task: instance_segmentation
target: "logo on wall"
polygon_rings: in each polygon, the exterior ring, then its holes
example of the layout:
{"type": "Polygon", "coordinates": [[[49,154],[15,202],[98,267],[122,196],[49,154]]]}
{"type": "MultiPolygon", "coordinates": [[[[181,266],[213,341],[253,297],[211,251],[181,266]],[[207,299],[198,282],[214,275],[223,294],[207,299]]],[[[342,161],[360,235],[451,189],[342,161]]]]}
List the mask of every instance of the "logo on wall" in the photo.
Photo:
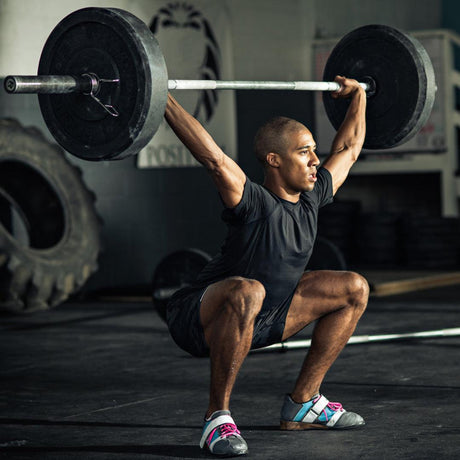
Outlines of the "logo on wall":
{"type": "MultiPolygon", "coordinates": [[[[223,2],[212,0],[167,1],[157,0],[157,8],[147,21],[150,25],[150,29],[158,41],[165,60],[170,79],[203,80],[234,80],[233,65],[232,32],[228,11],[223,2]]],[[[195,90],[173,90],[172,94],[185,109],[199,120],[223,151],[237,161],[236,124],[235,93],[231,91],[195,90]]],[[[137,156],[137,167],[142,168],[181,167],[194,167],[201,166],[174,133],[164,119],[154,137],[137,156]]]]}
{"type": "MultiPolygon", "coordinates": [[[[158,13],[154,17],[151,23],[150,29],[157,38],[160,44],[165,43],[172,43],[176,45],[173,51],[168,44],[170,53],[165,55],[167,67],[175,79],[220,80],[221,73],[220,68],[220,49],[211,26],[207,20],[194,6],[184,2],[176,2],[159,9],[158,13]]],[[[209,122],[213,116],[218,100],[218,92],[211,90],[202,90],[200,91],[187,91],[188,94],[184,96],[181,90],[180,101],[199,121],[209,122]]]]}

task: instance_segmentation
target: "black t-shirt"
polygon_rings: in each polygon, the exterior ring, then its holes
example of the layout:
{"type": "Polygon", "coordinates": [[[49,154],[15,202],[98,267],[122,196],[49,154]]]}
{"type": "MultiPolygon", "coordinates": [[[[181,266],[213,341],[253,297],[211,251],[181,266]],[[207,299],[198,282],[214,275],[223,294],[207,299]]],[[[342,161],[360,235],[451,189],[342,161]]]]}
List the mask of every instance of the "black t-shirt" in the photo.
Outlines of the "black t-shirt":
{"type": "Polygon", "coordinates": [[[313,191],[301,193],[299,201],[295,204],[282,199],[265,188],[246,179],[243,195],[239,204],[234,208],[228,208],[223,211],[222,218],[228,227],[228,234],[219,254],[211,260],[197,278],[195,287],[204,287],[231,276],[240,276],[260,281],[265,286],[266,296],[262,309],[262,314],[285,303],[290,300],[310,258],[316,236],[318,209],[332,201],[333,197],[331,174],[325,168],[319,168],[316,181],[313,191]]]}

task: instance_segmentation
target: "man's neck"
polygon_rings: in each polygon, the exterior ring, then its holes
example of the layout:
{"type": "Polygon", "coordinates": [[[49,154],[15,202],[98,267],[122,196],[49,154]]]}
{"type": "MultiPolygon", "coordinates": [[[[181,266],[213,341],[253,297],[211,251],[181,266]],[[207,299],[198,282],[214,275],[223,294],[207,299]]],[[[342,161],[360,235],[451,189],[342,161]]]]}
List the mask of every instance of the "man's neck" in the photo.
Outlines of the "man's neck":
{"type": "Polygon", "coordinates": [[[272,178],[266,176],[263,183],[264,187],[282,199],[293,203],[297,203],[300,198],[300,192],[295,192],[289,189],[272,178]]]}

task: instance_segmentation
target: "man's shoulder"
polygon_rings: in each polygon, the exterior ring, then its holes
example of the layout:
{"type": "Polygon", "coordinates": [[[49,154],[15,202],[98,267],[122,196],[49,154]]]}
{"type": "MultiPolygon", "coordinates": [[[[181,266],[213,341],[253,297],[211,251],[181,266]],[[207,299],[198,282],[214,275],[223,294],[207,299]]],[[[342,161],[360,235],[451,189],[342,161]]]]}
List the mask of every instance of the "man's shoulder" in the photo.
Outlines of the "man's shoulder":
{"type": "Polygon", "coordinates": [[[274,202],[277,198],[275,194],[270,191],[261,184],[254,182],[247,178],[245,186],[248,190],[248,194],[251,198],[256,199],[258,198],[262,200],[266,200],[270,202],[274,202]]]}
{"type": "Polygon", "coordinates": [[[236,221],[234,220],[249,222],[264,218],[271,213],[276,206],[277,202],[275,196],[262,185],[251,181],[247,176],[245,184],[242,198],[238,205],[233,208],[225,208],[222,215],[225,221],[236,221]]]}

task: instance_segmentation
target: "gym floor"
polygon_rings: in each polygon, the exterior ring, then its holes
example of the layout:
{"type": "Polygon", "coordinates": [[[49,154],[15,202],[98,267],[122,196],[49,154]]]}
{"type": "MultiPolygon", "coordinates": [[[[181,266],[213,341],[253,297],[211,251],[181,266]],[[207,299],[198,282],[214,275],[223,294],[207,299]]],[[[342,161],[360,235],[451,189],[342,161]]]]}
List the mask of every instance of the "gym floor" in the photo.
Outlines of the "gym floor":
{"type": "MultiPolygon", "coordinates": [[[[71,301],[51,311],[28,316],[5,316],[1,317],[0,422],[0,458],[70,458],[128,458],[132,459],[209,458],[208,454],[198,447],[203,417],[207,402],[208,360],[188,357],[172,342],[165,325],[159,318],[149,302],[81,302],[71,301]]],[[[417,459],[460,458],[460,399],[459,336],[348,345],[327,375],[322,391],[330,400],[342,402],[347,409],[360,413],[368,423],[362,429],[346,431],[328,431],[283,432],[278,429],[279,413],[283,394],[290,391],[304,356],[304,350],[252,353],[245,362],[236,385],[232,402],[233,415],[249,445],[249,457],[256,459],[287,459],[302,458],[325,459],[417,459]]],[[[458,285],[384,297],[372,297],[355,335],[412,332],[460,327],[458,285]]],[[[308,338],[311,330],[307,328],[297,338],[308,338]]]]}

